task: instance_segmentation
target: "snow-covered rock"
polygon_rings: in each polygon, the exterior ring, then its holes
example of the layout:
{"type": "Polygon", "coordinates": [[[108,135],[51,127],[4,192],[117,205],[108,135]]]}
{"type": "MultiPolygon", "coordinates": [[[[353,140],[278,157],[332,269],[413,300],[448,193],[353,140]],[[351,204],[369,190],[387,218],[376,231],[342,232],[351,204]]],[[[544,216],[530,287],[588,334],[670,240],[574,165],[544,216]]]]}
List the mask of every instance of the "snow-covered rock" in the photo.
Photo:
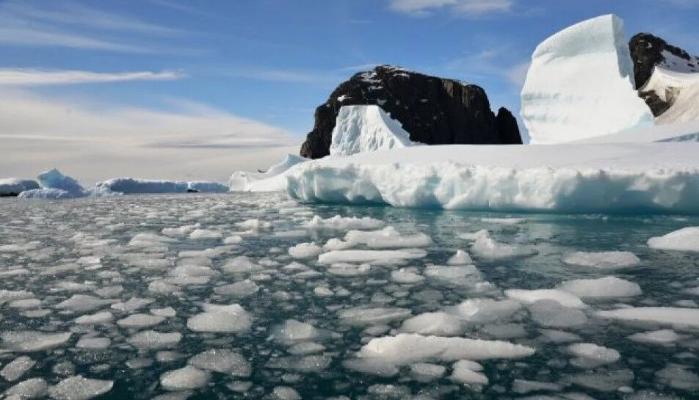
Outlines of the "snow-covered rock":
{"type": "Polygon", "coordinates": [[[342,106],[337,117],[335,127],[332,132],[332,139],[329,151],[331,156],[345,156],[357,153],[387,150],[411,146],[410,134],[404,130],[399,122],[391,118],[381,107],[374,105],[355,105],[351,106],[342,106]]]}
{"type": "Polygon", "coordinates": [[[191,182],[181,181],[156,180],[127,178],[113,178],[96,184],[96,191],[102,193],[142,194],[143,193],[185,193],[189,192],[218,193],[229,192],[228,186],[214,182],[195,181],[191,182]]]}
{"type": "Polygon", "coordinates": [[[30,190],[39,189],[40,187],[36,181],[32,180],[13,178],[5,178],[0,180],[0,197],[5,196],[18,196],[21,192],[30,190]]]}
{"type": "Polygon", "coordinates": [[[577,24],[555,34],[544,41],[535,50],[522,93],[522,115],[532,143],[545,144],[569,142],[590,137],[605,135],[631,128],[653,125],[653,115],[643,100],[638,97],[634,87],[634,72],[628,45],[624,35],[622,20],[614,15],[604,15],[577,24]]]}
{"type": "Polygon", "coordinates": [[[253,191],[258,192],[283,190],[286,184],[285,172],[295,165],[305,162],[308,159],[288,153],[282,161],[272,166],[265,172],[257,172],[237,171],[232,174],[229,180],[229,187],[230,191],[253,191]]]}

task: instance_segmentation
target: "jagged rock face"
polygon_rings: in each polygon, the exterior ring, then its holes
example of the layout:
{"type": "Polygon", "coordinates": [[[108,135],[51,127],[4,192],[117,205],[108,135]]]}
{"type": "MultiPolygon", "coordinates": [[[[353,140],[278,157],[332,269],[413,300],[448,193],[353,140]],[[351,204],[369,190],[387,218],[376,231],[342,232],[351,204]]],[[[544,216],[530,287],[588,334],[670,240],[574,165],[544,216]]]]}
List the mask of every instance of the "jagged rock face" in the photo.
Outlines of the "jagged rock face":
{"type": "Polygon", "coordinates": [[[683,49],[670,45],[664,40],[658,37],[648,33],[640,33],[631,38],[629,45],[632,59],[634,64],[634,71],[636,88],[641,89],[651,77],[654,67],[665,62],[666,58],[663,53],[667,52],[679,58],[687,61],[689,67],[699,67],[693,63],[693,58],[683,49]]]}
{"type": "Polygon", "coordinates": [[[629,45],[634,67],[635,81],[636,87],[639,91],[639,96],[644,99],[655,117],[660,116],[672,106],[672,103],[665,101],[652,91],[644,91],[643,88],[650,79],[653,73],[655,66],[660,65],[668,69],[689,72],[695,72],[699,71],[699,59],[688,54],[685,50],[669,44],[664,40],[658,37],[648,33],[639,33],[631,39],[629,45]],[[674,58],[668,61],[667,57],[674,58]]]}
{"type": "Polygon", "coordinates": [[[484,90],[477,85],[465,85],[457,81],[425,75],[388,66],[379,66],[372,70],[355,74],[351,79],[339,85],[332,93],[327,101],[316,109],[314,127],[301,147],[301,156],[316,159],[328,155],[333,131],[340,108],[347,105],[377,105],[401,123],[403,128],[410,133],[411,141],[427,144],[522,144],[516,120],[507,109],[501,108],[497,116],[491,111],[489,101],[484,90]]]}

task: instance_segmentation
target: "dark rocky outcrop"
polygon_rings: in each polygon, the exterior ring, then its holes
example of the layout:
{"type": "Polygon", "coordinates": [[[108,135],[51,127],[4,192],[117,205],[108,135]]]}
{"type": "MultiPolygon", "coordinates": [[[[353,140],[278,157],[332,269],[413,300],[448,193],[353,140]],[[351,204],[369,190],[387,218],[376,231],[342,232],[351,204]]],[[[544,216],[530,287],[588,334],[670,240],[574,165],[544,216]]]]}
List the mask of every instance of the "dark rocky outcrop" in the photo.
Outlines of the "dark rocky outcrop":
{"type": "Polygon", "coordinates": [[[340,107],[347,105],[377,105],[401,123],[404,129],[410,133],[412,141],[430,144],[522,144],[516,120],[507,109],[501,108],[496,116],[491,110],[487,95],[481,87],[413,72],[390,66],[379,66],[370,71],[358,73],[335,89],[327,101],[316,109],[314,127],[301,147],[300,156],[314,159],[323,157],[329,154],[332,133],[340,107]]]}
{"type": "Polygon", "coordinates": [[[699,60],[680,48],[669,44],[663,39],[648,33],[640,33],[632,37],[629,44],[631,56],[634,66],[635,83],[636,87],[639,91],[639,95],[647,104],[656,117],[662,114],[670,108],[672,104],[662,100],[655,92],[642,90],[643,86],[647,83],[651,76],[656,65],[663,65],[669,68],[691,71],[699,71],[699,60]],[[683,65],[674,65],[665,58],[667,53],[671,54],[678,58],[672,62],[685,64],[683,65]]]}

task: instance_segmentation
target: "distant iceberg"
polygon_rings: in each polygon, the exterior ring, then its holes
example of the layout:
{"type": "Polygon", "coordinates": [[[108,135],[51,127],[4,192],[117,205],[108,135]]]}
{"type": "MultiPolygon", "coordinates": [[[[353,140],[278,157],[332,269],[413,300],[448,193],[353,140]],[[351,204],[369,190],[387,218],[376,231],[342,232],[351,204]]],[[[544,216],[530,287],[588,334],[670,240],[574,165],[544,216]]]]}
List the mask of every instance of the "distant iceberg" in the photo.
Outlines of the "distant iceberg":
{"type": "Polygon", "coordinates": [[[18,198],[31,199],[63,199],[84,197],[89,194],[79,183],[76,179],[62,174],[61,172],[54,168],[38,175],[37,179],[40,185],[40,188],[24,191],[19,194],[18,198]]]}
{"type": "Polygon", "coordinates": [[[115,178],[109,180],[97,183],[95,189],[97,193],[146,194],[185,193],[224,193],[229,191],[228,186],[216,182],[196,181],[191,182],[183,181],[155,180],[127,178],[115,178]]]}

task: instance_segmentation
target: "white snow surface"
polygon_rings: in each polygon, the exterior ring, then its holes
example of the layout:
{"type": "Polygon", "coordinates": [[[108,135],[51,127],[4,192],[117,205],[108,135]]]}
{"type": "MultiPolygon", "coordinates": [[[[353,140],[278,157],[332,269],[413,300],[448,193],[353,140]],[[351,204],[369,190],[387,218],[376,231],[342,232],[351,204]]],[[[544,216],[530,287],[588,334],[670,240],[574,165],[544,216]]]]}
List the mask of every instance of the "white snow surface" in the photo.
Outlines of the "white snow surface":
{"type": "Polygon", "coordinates": [[[666,60],[664,64],[656,66],[649,80],[639,91],[646,92],[653,92],[666,102],[671,104],[670,108],[655,119],[658,124],[666,124],[679,123],[699,120],[699,107],[696,102],[699,97],[699,72],[687,67],[688,62],[666,52],[665,54],[666,60]],[[679,60],[676,65],[668,64],[668,60],[679,60]]]}
{"type": "Polygon", "coordinates": [[[355,105],[351,106],[341,106],[336,121],[335,127],[332,132],[332,139],[329,151],[331,156],[346,156],[358,153],[392,149],[412,146],[409,133],[404,130],[399,122],[391,118],[381,107],[374,105],[355,105]]]}
{"type": "Polygon", "coordinates": [[[623,308],[612,310],[596,312],[596,315],[602,318],[625,321],[633,321],[662,324],[663,325],[673,325],[699,328],[699,309],[691,308],[657,307],[639,307],[637,308],[623,308]]]}
{"type": "Polygon", "coordinates": [[[654,249],[680,251],[695,252],[699,252],[699,227],[686,227],[659,237],[653,237],[648,240],[648,246],[654,249]]]}
{"type": "Polygon", "coordinates": [[[134,194],[151,193],[184,193],[191,192],[214,193],[222,193],[230,191],[228,186],[215,182],[193,181],[195,182],[142,179],[126,178],[113,178],[96,184],[96,191],[102,193],[110,193],[134,194]]]}
{"type": "Polygon", "coordinates": [[[638,97],[633,84],[633,66],[623,28],[623,20],[613,15],[604,15],[584,21],[558,32],[541,43],[535,50],[522,92],[521,113],[533,144],[547,144],[569,142],[591,137],[609,134],[636,127],[653,125],[653,115],[643,100],[638,97]]]}

